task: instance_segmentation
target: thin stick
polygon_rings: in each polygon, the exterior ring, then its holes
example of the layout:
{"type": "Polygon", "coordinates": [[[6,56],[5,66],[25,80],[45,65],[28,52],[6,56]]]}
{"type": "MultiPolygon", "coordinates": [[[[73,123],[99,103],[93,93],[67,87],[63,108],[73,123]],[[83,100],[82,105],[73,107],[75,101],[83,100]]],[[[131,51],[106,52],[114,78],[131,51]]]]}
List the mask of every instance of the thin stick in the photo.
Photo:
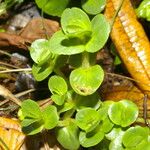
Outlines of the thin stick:
{"type": "Polygon", "coordinates": [[[147,119],[148,118],[147,115],[147,102],[148,96],[149,95],[145,94],[143,100],[143,116],[145,123],[149,128],[150,126],[150,125],[147,119]]]}
{"type": "Polygon", "coordinates": [[[138,81],[130,77],[127,77],[123,75],[112,73],[110,73],[106,72],[107,75],[115,76],[118,77],[129,80],[136,82],[138,82],[138,81]]]}
{"type": "MultiPolygon", "coordinates": [[[[16,94],[14,96],[18,98],[32,92],[36,90],[34,89],[30,89],[16,94]]],[[[9,99],[7,99],[3,100],[1,103],[0,101],[0,106],[1,106],[7,103],[8,101],[9,103],[9,99]]]]}
{"type": "Polygon", "coordinates": [[[6,88],[4,86],[0,85],[0,95],[4,96],[4,97],[9,99],[15,103],[20,106],[21,105],[21,101],[17,98],[6,88]]]}
{"type": "MultiPolygon", "coordinates": [[[[139,81],[132,78],[117,74],[114,73],[108,73],[106,72],[107,75],[116,76],[116,77],[119,77],[124,79],[130,80],[130,81],[133,81],[137,83],[140,83],[141,84],[149,86],[147,84],[145,84],[139,81]]],[[[150,92],[150,91],[147,91],[147,92],[150,92]]],[[[146,92],[146,91],[145,91],[146,92]]]]}
{"type": "Polygon", "coordinates": [[[20,67],[17,67],[13,65],[6,63],[0,61],[0,65],[3,65],[9,67],[18,69],[20,67]]]}
{"type": "Polygon", "coordinates": [[[3,100],[1,103],[0,101],[0,106],[4,105],[5,104],[10,101],[8,100],[10,99],[7,99],[3,100]]]}
{"type": "Polygon", "coordinates": [[[5,50],[0,50],[0,53],[3,54],[7,55],[7,56],[11,57],[11,53],[10,55],[9,53],[4,51],[5,50]]]}
{"type": "Polygon", "coordinates": [[[32,68],[22,68],[20,69],[12,69],[1,71],[0,70],[0,75],[2,73],[6,73],[17,72],[21,72],[32,71],[32,68]]]}

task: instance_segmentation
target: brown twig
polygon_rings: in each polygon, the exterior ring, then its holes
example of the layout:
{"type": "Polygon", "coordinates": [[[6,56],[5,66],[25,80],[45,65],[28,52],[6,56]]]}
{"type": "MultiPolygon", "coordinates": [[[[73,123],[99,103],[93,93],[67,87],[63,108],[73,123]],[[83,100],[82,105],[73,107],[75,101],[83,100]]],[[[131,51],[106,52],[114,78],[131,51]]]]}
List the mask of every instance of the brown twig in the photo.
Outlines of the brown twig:
{"type": "Polygon", "coordinates": [[[32,69],[30,68],[22,68],[18,69],[10,69],[2,71],[0,71],[0,74],[3,73],[18,72],[23,72],[28,71],[32,71],[32,69]]]}
{"type": "Polygon", "coordinates": [[[8,89],[1,85],[0,86],[0,95],[8,99],[9,99],[15,103],[20,106],[21,105],[21,101],[12,94],[8,89]]]}
{"type": "MultiPolygon", "coordinates": [[[[18,98],[27,94],[31,92],[35,91],[35,89],[30,89],[16,94],[14,96],[18,98]]],[[[0,106],[1,106],[7,103],[8,101],[9,103],[9,99],[7,99],[3,100],[1,103],[0,101],[0,106]]]]}
{"type": "Polygon", "coordinates": [[[150,124],[148,120],[146,119],[148,118],[147,115],[148,117],[147,112],[147,102],[148,96],[149,95],[145,94],[143,100],[143,116],[145,123],[149,128],[150,126],[150,124]]]}
{"type": "Polygon", "coordinates": [[[13,65],[6,63],[0,61],[0,65],[3,65],[9,67],[18,69],[20,67],[17,67],[13,65]]]}

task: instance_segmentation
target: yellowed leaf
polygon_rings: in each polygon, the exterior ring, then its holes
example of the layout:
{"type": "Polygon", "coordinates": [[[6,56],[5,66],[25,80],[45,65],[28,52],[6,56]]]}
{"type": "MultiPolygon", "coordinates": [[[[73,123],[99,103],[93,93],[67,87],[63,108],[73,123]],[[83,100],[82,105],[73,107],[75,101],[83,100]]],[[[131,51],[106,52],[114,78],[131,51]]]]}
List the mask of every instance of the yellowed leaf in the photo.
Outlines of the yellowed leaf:
{"type": "Polygon", "coordinates": [[[0,148],[1,148],[0,150],[19,150],[24,141],[25,137],[25,134],[21,131],[21,127],[19,121],[17,120],[1,117],[0,118],[0,148]]]}

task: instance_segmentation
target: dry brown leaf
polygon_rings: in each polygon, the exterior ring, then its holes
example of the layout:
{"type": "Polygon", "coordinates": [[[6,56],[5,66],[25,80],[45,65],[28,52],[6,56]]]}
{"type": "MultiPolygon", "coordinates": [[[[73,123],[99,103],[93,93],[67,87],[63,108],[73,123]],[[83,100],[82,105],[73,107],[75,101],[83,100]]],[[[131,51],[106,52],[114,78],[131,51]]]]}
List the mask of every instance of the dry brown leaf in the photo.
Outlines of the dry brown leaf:
{"type": "Polygon", "coordinates": [[[58,22],[55,21],[42,18],[35,18],[33,19],[27,24],[25,28],[24,27],[20,33],[20,36],[24,38],[25,39],[27,39],[30,43],[37,39],[44,38],[51,37],[53,34],[54,33],[59,30],[59,26],[58,22]]]}
{"type": "Polygon", "coordinates": [[[6,149],[13,150],[19,150],[25,139],[25,134],[21,132],[21,127],[19,121],[17,120],[1,117],[0,118],[0,150],[8,150],[6,149]]]}
{"type": "Polygon", "coordinates": [[[27,44],[26,46],[27,41],[25,41],[25,39],[18,35],[13,34],[5,33],[0,32],[0,48],[10,47],[8,48],[11,49],[13,48],[14,50],[14,48],[27,49],[27,44]]]}
{"type": "MultiPolygon", "coordinates": [[[[150,43],[146,35],[142,26],[138,21],[136,16],[135,11],[132,6],[130,0],[124,0],[121,8],[114,22],[111,34],[111,38],[115,45],[119,54],[131,76],[137,81],[138,81],[138,86],[144,91],[150,91],[150,43]]],[[[105,11],[105,15],[108,20],[111,24],[116,12],[118,9],[120,5],[122,0],[108,0],[107,3],[105,11]]]]}
{"type": "Polygon", "coordinates": [[[52,34],[58,30],[59,30],[59,26],[58,22],[46,19],[39,18],[35,18],[29,22],[25,28],[23,28],[19,35],[12,34],[6,33],[4,33],[0,32],[0,48],[7,48],[11,50],[17,49],[15,48],[23,49],[27,50],[29,45],[35,40],[38,39],[50,37],[52,36],[52,34]]]}

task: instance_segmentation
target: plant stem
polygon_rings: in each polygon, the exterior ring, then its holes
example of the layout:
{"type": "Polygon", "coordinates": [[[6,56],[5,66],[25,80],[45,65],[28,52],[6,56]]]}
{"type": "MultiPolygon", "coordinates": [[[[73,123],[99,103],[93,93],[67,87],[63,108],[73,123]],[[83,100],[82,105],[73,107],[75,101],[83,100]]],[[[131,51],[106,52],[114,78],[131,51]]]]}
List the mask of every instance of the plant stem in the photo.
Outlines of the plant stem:
{"type": "Polygon", "coordinates": [[[70,85],[68,80],[64,74],[61,70],[57,68],[58,69],[54,69],[54,72],[58,75],[62,77],[66,82],[68,86],[70,85]]]}
{"type": "Polygon", "coordinates": [[[74,119],[72,118],[66,118],[68,119],[63,119],[63,121],[59,121],[58,125],[56,126],[58,127],[62,127],[67,126],[71,123],[69,122],[74,122],[74,119]]]}
{"type": "Polygon", "coordinates": [[[0,50],[0,53],[5,55],[9,57],[11,57],[11,54],[7,52],[4,51],[6,50],[0,50]]]}
{"type": "MultiPolygon", "coordinates": [[[[145,124],[145,120],[142,118],[137,118],[136,122],[134,123],[138,123],[145,124]]],[[[150,119],[147,119],[147,121],[150,121],[150,119]]]]}
{"type": "Polygon", "coordinates": [[[63,121],[64,120],[68,118],[72,118],[70,117],[74,114],[75,110],[76,109],[70,109],[72,110],[68,110],[67,113],[66,111],[63,117],[63,121]]]}
{"type": "Polygon", "coordinates": [[[88,68],[90,66],[89,59],[89,53],[87,52],[83,52],[82,55],[82,67],[88,68]]]}
{"type": "Polygon", "coordinates": [[[67,79],[64,74],[61,70],[57,68],[58,69],[54,69],[54,72],[58,75],[65,79],[66,80],[67,79]]]}

